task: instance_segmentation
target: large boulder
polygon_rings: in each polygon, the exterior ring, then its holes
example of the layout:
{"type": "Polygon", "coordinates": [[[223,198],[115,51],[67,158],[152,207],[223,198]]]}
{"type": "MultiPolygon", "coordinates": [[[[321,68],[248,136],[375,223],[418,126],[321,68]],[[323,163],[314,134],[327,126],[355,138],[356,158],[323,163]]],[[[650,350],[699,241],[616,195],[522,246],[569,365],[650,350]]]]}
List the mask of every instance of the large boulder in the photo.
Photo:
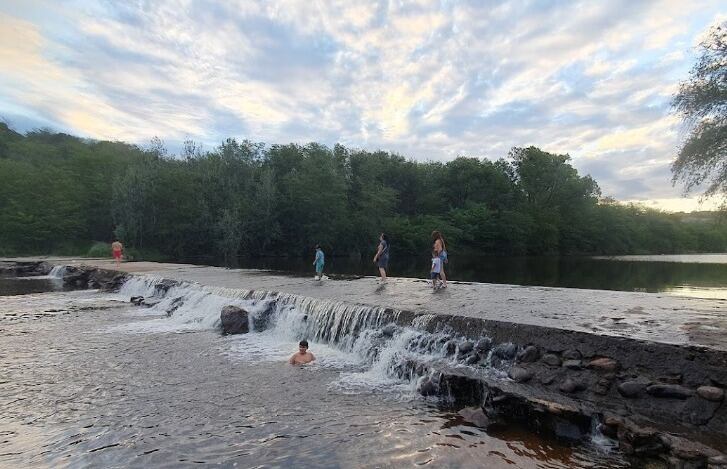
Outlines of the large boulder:
{"type": "Polygon", "coordinates": [[[221,321],[223,334],[240,334],[249,332],[249,327],[248,312],[241,308],[229,305],[223,308],[221,312],[221,321]]]}

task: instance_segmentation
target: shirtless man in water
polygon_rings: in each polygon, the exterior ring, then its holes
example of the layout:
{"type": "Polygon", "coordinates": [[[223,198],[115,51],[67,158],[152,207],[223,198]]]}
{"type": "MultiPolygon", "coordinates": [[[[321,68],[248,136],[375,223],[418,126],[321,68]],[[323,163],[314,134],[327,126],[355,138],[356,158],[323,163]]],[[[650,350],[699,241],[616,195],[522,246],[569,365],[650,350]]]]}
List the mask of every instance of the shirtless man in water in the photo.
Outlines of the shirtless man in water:
{"type": "Polygon", "coordinates": [[[290,357],[289,362],[292,365],[302,364],[306,364],[311,362],[315,360],[315,356],[310,352],[308,350],[308,343],[305,339],[299,342],[299,351],[290,357]]]}

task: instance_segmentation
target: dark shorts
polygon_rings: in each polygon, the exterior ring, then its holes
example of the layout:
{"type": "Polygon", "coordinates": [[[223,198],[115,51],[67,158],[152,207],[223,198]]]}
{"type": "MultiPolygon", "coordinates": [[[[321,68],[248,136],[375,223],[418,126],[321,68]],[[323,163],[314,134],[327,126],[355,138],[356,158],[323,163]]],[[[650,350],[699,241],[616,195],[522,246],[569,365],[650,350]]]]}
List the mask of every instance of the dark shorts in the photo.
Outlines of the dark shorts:
{"type": "Polygon", "coordinates": [[[437,272],[431,272],[431,276],[429,277],[433,280],[436,279],[440,279],[441,281],[441,274],[437,272]]]}
{"type": "Polygon", "coordinates": [[[380,268],[384,268],[385,270],[388,266],[389,259],[388,256],[381,256],[377,261],[377,266],[380,268]]]}

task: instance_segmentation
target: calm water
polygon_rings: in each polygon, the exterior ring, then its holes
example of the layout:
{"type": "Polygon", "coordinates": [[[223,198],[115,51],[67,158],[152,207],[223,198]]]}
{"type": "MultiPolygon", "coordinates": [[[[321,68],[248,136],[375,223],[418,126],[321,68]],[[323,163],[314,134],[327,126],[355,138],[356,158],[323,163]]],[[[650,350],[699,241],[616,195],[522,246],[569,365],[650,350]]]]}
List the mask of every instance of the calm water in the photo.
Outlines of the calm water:
{"type": "Polygon", "coordinates": [[[590,443],[575,446],[537,436],[513,426],[485,431],[464,422],[454,411],[417,395],[411,384],[378,374],[353,355],[323,343],[310,344],[318,359],[313,366],[293,367],[284,363],[296,344],[289,336],[261,333],[223,337],[207,321],[210,315],[219,315],[219,309],[209,309],[204,301],[191,302],[184,313],[168,318],[154,309],[136,308],[94,291],[53,292],[0,297],[0,467],[180,467],[216,464],[225,467],[408,467],[427,465],[434,467],[510,467],[533,468],[626,467],[625,463],[606,448],[590,443]]]}
{"type": "MultiPolygon", "coordinates": [[[[448,278],[462,281],[575,288],[649,292],[663,292],[677,295],[707,298],[727,298],[727,255],[708,261],[710,256],[700,255],[667,256],[670,262],[663,262],[664,256],[641,256],[634,260],[628,257],[621,259],[582,257],[501,257],[489,256],[460,258],[453,252],[446,267],[448,278]]],[[[312,275],[312,256],[310,261],[306,259],[269,258],[261,259],[240,259],[239,267],[275,270],[298,274],[312,275]]],[[[376,270],[372,263],[346,258],[329,257],[326,261],[327,274],[356,275],[376,275],[376,270]]],[[[389,273],[394,276],[423,278],[427,276],[430,259],[398,258],[393,254],[389,273]]],[[[191,260],[197,263],[210,263],[210,259],[191,260]]]]}

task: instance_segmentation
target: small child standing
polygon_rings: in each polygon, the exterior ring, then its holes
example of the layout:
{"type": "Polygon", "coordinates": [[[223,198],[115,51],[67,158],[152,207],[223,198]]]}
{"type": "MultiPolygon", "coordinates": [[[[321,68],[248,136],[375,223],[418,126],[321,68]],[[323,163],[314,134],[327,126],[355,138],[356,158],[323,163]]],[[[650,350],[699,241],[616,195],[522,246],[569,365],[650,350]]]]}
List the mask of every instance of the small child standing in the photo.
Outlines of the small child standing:
{"type": "Polygon", "coordinates": [[[319,245],[317,243],[316,247],[316,251],[315,258],[313,264],[315,266],[316,274],[316,280],[322,280],[323,276],[323,270],[325,259],[324,253],[319,245]]]}
{"type": "Polygon", "coordinates": [[[441,276],[442,260],[435,252],[432,252],[432,263],[431,267],[430,276],[432,280],[432,288],[435,290],[441,286],[442,282],[441,276]]]}

